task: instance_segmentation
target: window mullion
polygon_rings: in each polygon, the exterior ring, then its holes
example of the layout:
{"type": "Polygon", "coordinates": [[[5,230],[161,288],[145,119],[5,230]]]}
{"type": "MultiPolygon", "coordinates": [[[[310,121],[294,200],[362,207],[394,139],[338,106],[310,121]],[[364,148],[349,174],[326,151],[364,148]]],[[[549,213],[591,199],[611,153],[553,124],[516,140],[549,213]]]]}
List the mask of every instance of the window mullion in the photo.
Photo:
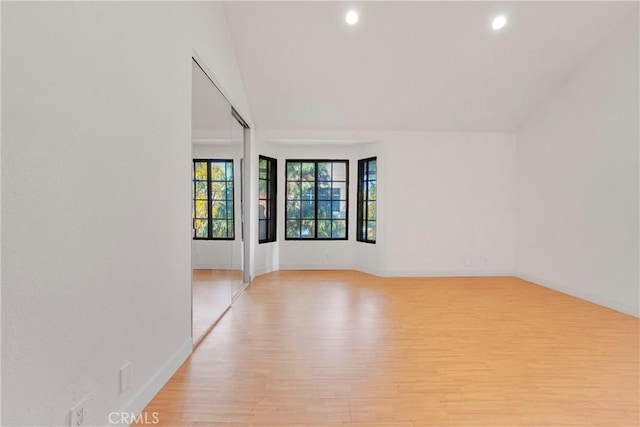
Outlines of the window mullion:
{"type": "Polygon", "coordinates": [[[211,213],[212,209],[211,192],[212,188],[211,179],[211,164],[210,160],[206,160],[207,170],[207,183],[206,187],[207,191],[207,220],[208,228],[207,239],[213,239],[212,232],[212,222],[211,213]]]}
{"type": "Polygon", "coordinates": [[[364,230],[362,231],[363,235],[363,240],[368,240],[368,225],[369,219],[368,211],[369,179],[369,161],[365,161],[365,172],[363,175],[363,180],[366,185],[364,185],[363,192],[364,207],[365,211],[364,218],[364,230]]]}
{"type": "Polygon", "coordinates": [[[314,239],[318,239],[318,214],[317,210],[318,202],[318,164],[317,160],[314,164],[314,239]]]}

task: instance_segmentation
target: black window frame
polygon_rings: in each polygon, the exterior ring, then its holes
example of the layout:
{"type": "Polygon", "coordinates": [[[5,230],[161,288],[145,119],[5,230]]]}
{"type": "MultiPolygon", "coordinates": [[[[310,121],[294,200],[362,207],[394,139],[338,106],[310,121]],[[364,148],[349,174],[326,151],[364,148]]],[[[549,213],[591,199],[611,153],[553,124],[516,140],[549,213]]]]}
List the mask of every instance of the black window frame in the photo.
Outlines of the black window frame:
{"type": "MultiPolygon", "coordinates": [[[[334,241],[349,240],[349,159],[285,159],[284,177],[285,175],[284,212],[284,222],[285,226],[284,235],[285,240],[300,241],[334,241]],[[288,237],[288,221],[298,220],[302,222],[303,218],[288,218],[287,202],[292,201],[288,199],[288,194],[287,187],[290,182],[303,182],[302,177],[298,180],[289,181],[288,177],[289,163],[314,163],[314,210],[314,216],[313,220],[314,224],[314,237],[288,237]],[[329,182],[333,184],[335,182],[344,182],[346,191],[344,199],[334,200],[340,202],[345,202],[345,218],[333,218],[333,210],[328,220],[345,221],[345,233],[344,237],[318,237],[318,182],[329,182]],[[331,180],[327,181],[318,181],[318,163],[345,163],[345,180],[341,181],[333,180],[333,175],[331,180]]],[[[334,201],[332,196],[330,202],[334,201]]],[[[330,188],[334,188],[331,184],[330,188]]],[[[322,218],[319,220],[327,220],[322,218]]],[[[324,199],[322,201],[328,201],[324,199]]]]}
{"type": "Polygon", "coordinates": [[[193,207],[192,223],[193,235],[193,240],[224,240],[231,241],[236,239],[236,235],[235,191],[236,185],[235,180],[236,176],[234,159],[193,159],[192,167],[193,173],[192,183],[193,193],[192,203],[193,207]],[[211,179],[211,163],[220,163],[231,164],[233,175],[231,180],[228,179],[227,168],[225,164],[225,178],[224,182],[228,183],[232,183],[231,199],[228,198],[229,192],[225,191],[225,201],[228,207],[229,200],[231,203],[231,208],[232,216],[224,219],[227,223],[227,237],[218,237],[212,236],[212,228],[213,219],[211,213],[212,207],[212,203],[216,201],[211,199],[211,190],[212,182],[223,182],[223,181],[211,179]],[[204,180],[196,180],[195,171],[196,163],[207,163],[207,200],[207,218],[198,218],[195,216],[197,211],[196,206],[196,200],[202,201],[205,199],[197,199],[196,182],[204,180]],[[195,220],[207,220],[207,237],[197,237],[195,231],[195,220]],[[233,224],[229,229],[229,223],[233,224]],[[233,234],[229,237],[230,232],[233,234]]]}
{"type": "Polygon", "coordinates": [[[356,240],[359,242],[375,244],[377,237],[377,199],[377,156],[367,158],[358,160],[358,170],[357,217],[356,222],[357,226],[356,233],[356,240]],[[369,198],[368,184],[372,181],[376,183],[376,194],[375,201],[369,198]],[[376,217],[372,220],[368,219],[368,215],[369,203],[375,203],[376,212],[376,217]],[[376,239],[369,239],[367,233],[368,227],[371,222],[374,223],[376,239]],[[376,161],[375,179],[369,179],[369,168],[372,161],[376,161]],[[367,191],[365,191],[365,184],[367,184],[367,191]]]}
{"type": "Polygon", "coordinates": [[[266,156],[259,155],[258,168],[258,198],[259,210],[262,205],[261,202],[264,201],[266,206],[265,213],[265,218],[260,218],[260,210],[258,214],[258,238],[259,244],[277,242],[277,159],[266,156]],[[260,181],[266,181],[266,198],[260,198],[260,181]],[[261,172],[260,165],[263,160],[267,162],[266,178],[261,178],[261,172]],[[266,239],[260,239],[261,222],[265,222],[266,232],[266,239]]]}

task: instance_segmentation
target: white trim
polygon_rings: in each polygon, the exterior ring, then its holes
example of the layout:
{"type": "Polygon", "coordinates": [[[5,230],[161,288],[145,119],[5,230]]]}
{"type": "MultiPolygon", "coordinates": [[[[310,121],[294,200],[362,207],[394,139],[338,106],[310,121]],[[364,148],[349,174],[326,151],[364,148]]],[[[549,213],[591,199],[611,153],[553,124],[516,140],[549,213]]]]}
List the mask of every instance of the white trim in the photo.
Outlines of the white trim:
{"type": "Polygon", "coordinates": [[[278,145],[355,145],[373,143],[377,142],[377,140],[369,139],[317,139],[289,138],[272,138],[270,139],[265,139],[265,142],[278,145]]]}
{"type": "MultiPolygon", "coordinates": [[[[193,349],[193,342],[190,337],[184,343],[171,357],[163,367],[144,385],[136,393],[120,412],[139,415],[144,409],[191,354],[193,349]]],[[[121,426],[124,424],[109,424],[112,426],[121,426]]]]}
{"type": "Polygon", "coordinates": [[[200,262],[194,262],[192,265],[192,269],[215,270],[242,270],[241,264],[217,264],[211,263],[207,260],[200,260],[200,262]]]}
{"type": "Polygon", "coordinates": [[[251,283],[243,282],[240,290],[239,290],[233,295],[232,296],[231,306],[229,307],[233,306],[233,303],[243,294],[246,289],[250,284],[251,283]]]}
{"type": "Polygon", "coordinates": [[[497,276],[502,277],[510,277],[514,276],[514,270],[477,270],[467,269],[465,270],[394,270],[382,272],[382,277],[493,277],[497,276]]]}
{"type": "Polygon", "coordinates": [[[377,269],[368,267],[367,266],[357,265],[354,270],[379,277],[386,277],[385,275],[386,273],[382,270],[377,269]]]}
{"type": "Polygon", "coordinates": [[[527,273],[516,271],[515,276],[519,278],[533,283],[537,285],[563,293],[599,305],[636,317],[640,317],[640,307],[624,302],[616,300],[606,296],[579,289],[568,285],[527,273]]]}
{"type": "MultiPolygon", "coordinates": [[[[197,62],[197,63],[203,71],[221,93],[231,107],[235,108],[236,110],[247,123],[251,127],[250,123],[247,119],[248,116],[244,114],[237,108],[233,98],[230,94],[224,87],[221,82],[217,79],[215,75],[207,65],[205,61],[198,53],[194,48],[192,51],[191,58],[197,62]]],[[[232,111],[229,111],[230,116],[232,111]]]]}
{"type": "Polygon", "coordinates": [[[356,269],[353,266],[344,264],[281,264],[278,270],[352,270],[356,269]]]}
{"type": "Polygon", "coordinates": [[[209,146],[212,145],[231,145],[235,144],[235,141],[233,141],[227,138],[192,138],[192,144],[197,145],[209,146]]]}
{"type": "Polygon", "coordinates": [[[513,277],[515,273],[511,270],[507,269],[503,270],[474,270],[470,269],[466,270],[390,270],[392,271],[381,270],[360,265],[332,264],[284,264],[280,266],[279,270],[352,270],[362,272],[380,277],[394,278],[405,277],[489,277],[500,276],[513,277]]]}
{"type": "Polygon", "coordinates": [[[265,267],[258,268],[255,270],[254,277],[261,276],[259,275],[267,274],[273,272],[278,271],[278,268],[274,266],[263,266],[265,267]]]}

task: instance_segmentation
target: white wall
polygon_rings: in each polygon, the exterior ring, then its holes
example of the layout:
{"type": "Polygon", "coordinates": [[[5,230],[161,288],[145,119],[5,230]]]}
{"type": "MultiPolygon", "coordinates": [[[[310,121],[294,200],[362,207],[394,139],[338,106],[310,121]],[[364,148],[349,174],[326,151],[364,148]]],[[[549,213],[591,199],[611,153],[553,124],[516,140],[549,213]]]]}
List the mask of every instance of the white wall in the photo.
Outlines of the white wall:
{"type": "Polygon", "coordinates": [[[387,134],[385,140],[385,233],[386,237],[385,256],[385,273],[392,276],[511,275],[514,267],[515,231],[515,142],[512,134],[478,133],[445,133],[399,132],[387,134]]]}
{"type": "Polygon", "coordinates": [[[286,144],[278,145],[279,167],[278,175],[279,243],[279,269],[329,269],[333,268],[356,269],[381,276],[510,275],[514,272],[515,232],[515,142],[513,134],[479,133],[374,132],[315,132],[269,131],[258,135],[258,144],[267,139],[294,141],[307,137],[307,143],[295,145],[286,144]],[[292,158],[346,158],[350,161],[349,241],[284,241],[284,160],[292,158]],[[378,218],[377,241],[375,245],[355,241],[357,177],[357,159],[378,156],[378,218]],[[323,139],[329,143],[309,144],[323,139]]]}
{"type": "Polygon", "coordinates": [[[77,2],[2,2],[2,258],[2,425],[68,425],[68,409],[87,396],[85,425],[107,425],[109,411],[141,410],[191,350],[190,309],[191,56],[195,51],[217,78],[235,106],[247,120],[251,120],[221,4],[197,2],[77,2]],[[130,360],[133,364],[132,388],[119,394],[118,369],[130,360]]]}
{"type": "MultiPolygon", "coordinates": [[[[259,156],[261,155],[273,158],[277,160],[277,192],[278,198],[284,191],[284,176],[281,175],[285,169],[285,163],[284,159],[281,155],[280,146],[266,142],[256,137],[253,147],[252,156],[253,167],[250,172],[251,174],[250,181],[255,184],[250,188],[251,196],[249,209],[257,214],[251,219],[251,226],[253,231],[252,236],[253,245],[250,247],[254,249],[251,257],[253,264],[252,276],[263,274],[280,269],[280,243],[282,239],[280,235],[280,223],[277,224],[277,242],[259,243],[258,226],[258,204],[259,156]]],[[[279,198],[276,199],[277,204],[278,215],[281,215],[283,207],[279,198]]]]}
{"type": "Polygon", "coordinates": [[[617,31],[605,40],[558,91],[518,132],[518,234],[516,267],[519,276],[558,290],[637,316],[639,312],[639,160],[639,65],[638,17],[636,13],[618,27],[617,31]]]}
{"type": "MultiPolygon", "coordinates": [[[[1,249],[2,245],[0,245],[0,336],[1,338],[2,324],[2,267],[2,260],[1,249]]],[[[1,146],[2,139],[1,135],[0,136],[0,189],[1,187],[2,166],[1,155],[2,151],[1,146]]],[[[0,196],[0,242],[2,241],[1,234],[1,229],[2,219],[1,221],[2,203],[0,196]]],[[[2,341],[0,338],[0,368],[2,365],[2,341]]],[[[0,35],[2,30],[2,8],[0,4],[0,35]]],[[[2,409],[1,398],[0,401],[0,425],[2,418],[2,409]]],[[[2,375],[0,369],[0,395],[2,388],[2,375]]],[[[0,57],[0,82],[2,78],[1,54],[0,57]]],[[[2,86],[0,83],[0,99],[2,99],[2,86]]],[[[0,102],[0,119],[2,116],[2,107],[0,102]]],[[[2,133],[2,125],[0,122],[0,133],[2,133]]]]}

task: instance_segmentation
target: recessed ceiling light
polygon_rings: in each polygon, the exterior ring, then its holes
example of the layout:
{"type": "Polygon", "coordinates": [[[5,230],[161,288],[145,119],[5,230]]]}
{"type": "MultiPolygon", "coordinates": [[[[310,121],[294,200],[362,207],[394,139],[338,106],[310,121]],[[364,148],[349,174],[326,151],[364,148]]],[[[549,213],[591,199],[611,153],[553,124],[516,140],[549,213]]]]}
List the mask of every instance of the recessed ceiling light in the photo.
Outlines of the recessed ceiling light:
{"type": "Polygon", "coordinates": [[[506,23],[507,20],[505,16],[501,15],[495,17],[492,23],[492,27],[494,30],[498,30],[502,28],[503,28],[506,23]]]}
{"type": "Polygon", "coordinates": [[[347,12],[346,17],[346,21],[349,25],[353,25],[357,23],[359,18],[358,15],[358,14],[355,10],[351,10],[347,12]]]}

